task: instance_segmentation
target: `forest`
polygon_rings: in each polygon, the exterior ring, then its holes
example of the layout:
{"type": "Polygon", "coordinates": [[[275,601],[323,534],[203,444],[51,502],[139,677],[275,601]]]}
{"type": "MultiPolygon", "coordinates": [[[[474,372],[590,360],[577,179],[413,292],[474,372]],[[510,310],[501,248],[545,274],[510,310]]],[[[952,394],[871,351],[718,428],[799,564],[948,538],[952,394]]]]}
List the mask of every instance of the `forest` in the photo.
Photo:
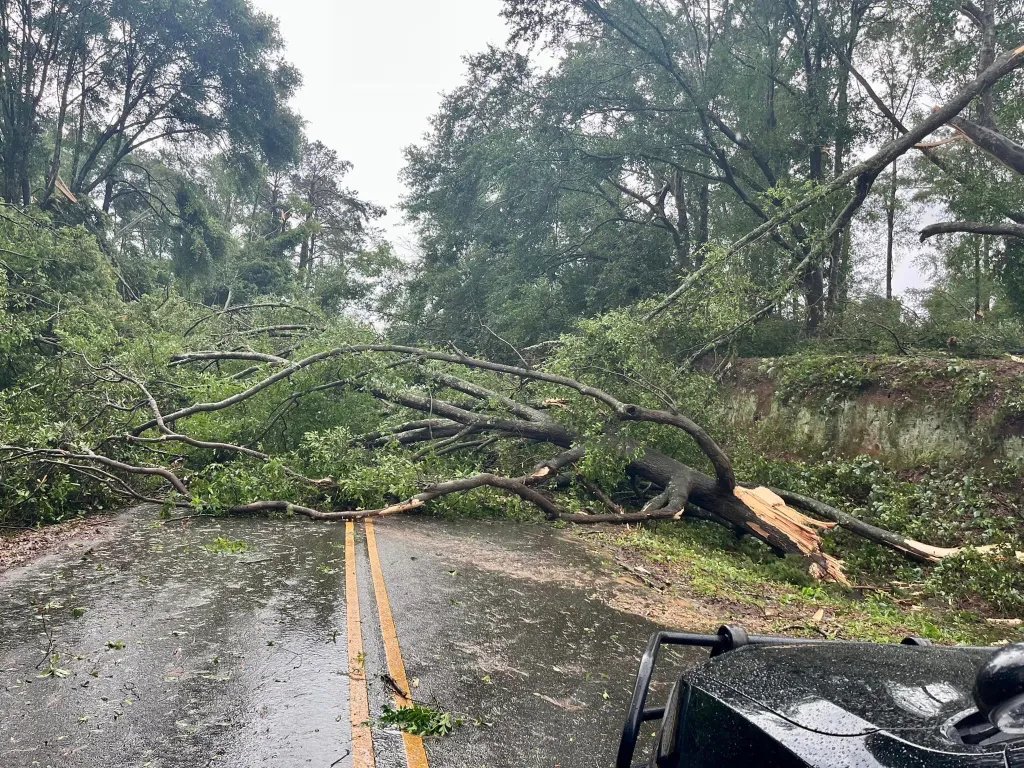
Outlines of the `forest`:
{"type": "Polygon", "coordinates": [[[1005,617],[1022,608],[1021,456],[985,456],[968,444],[964,460],[895,468],[879,456],[800,455],[800,447],[755,438],[731,421],[728,381],[742,360],[772,361],[793,391],[814,389],[830,407],[873,386],[867,372],[893,364],[926,389],[937,374],[962,408],[986,401],[1004,433],[1021,434],[1024,415],[1024,159],[1024,4],[1018,0],[504,0],[509,40],[467,58],[464,83],[445,95],[426,135],[406,151],[404,216],[417,234],[417,257],[400,256],[379,224],[385,210],[348,186],[346,152],[312,139],[290,104],[302,77],[285,59],[278,23],[245,0],[18,0],[2,3],[0,72],[0,526],[11,531],[144,503],[159,504],[169,520],[194,514],[287,515],[330,521],[409,514],[496,515],[568,525],[672,526],[701,532],[697,541],[757,563],[780,561],[800,583],[843,589],[875,580],[914,583],[930,595],[1005,617]],[[1007,382],[973,375],[986,360],[1010,366],[1007,382]]]}

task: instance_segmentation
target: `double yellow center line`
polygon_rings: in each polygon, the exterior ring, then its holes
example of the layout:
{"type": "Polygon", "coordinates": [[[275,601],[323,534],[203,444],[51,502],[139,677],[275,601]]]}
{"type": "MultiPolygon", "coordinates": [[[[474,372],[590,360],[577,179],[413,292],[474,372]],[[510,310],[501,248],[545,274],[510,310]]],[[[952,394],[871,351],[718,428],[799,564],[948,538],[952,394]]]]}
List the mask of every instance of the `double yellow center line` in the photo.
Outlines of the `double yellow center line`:
{"type": "Polygon", "coordinates": [[[368,696],[365,673],[365,659],[362,640],[362,630],[355,559],[356,555],[355,546],[354,523],[350,520],[346,523],[345,542],[346,600],[350,707],[352,734],[353,768],[373,768],[375,764],[371,732],[368,724],[369,718],[368,696]]]}
{"type": "MultiPolygon", "coordinates": [[[[353,756],[353,768],[374,768],[375,762],[371,732],[368,724],[369,716],[367,684],[364,666],[364,658],[356,563],[355,522],[346,521],[345,550],[348,657],[350,676],[350,711],[352,726],[353,756]]],[[[411,694],[378,552],[373,521],[368,519],[365,524],[366,541],[375,599],[389,674],[398,689],[394,694],[395,707],[402,708],[412,705],[411,694]]],[[[408,768],[429,768],[422,738],[403,732],[402,737],[408,768]]]]}

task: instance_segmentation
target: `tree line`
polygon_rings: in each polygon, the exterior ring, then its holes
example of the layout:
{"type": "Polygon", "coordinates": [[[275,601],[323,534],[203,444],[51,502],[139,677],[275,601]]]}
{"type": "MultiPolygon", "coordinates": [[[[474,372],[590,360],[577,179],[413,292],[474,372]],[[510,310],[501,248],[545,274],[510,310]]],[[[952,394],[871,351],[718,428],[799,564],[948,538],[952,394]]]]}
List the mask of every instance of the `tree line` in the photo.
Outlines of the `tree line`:
{"type": "Polygon", "coordinates": [[[9,205],[40,207],[65,225],[85,224],[98,238],[119,272],[122,292],[127,299],[177,283],[179,289],[206,303],[265,294],[316,293],[330,309],[367,296],[367,280],[395,266],[389,250],[372,228],[384,211],[348,188],[343,179],[351,167],[335,150],[305,136],[303,119],[288,105],[302,78],[283,57],[284,44],[275,19],[256,11],[248,0],[195,0],[170,4],[156,0],[16,0],[0,3],[0,196],[9,205]]]}
{"type": "MultiPolygon", "coordinates": [[[[457,338],[498,349],[488,329],[524,346],[554,338],[576,319],[667,293],[742,236],[828,185],[888,142],[905,135],[1024,39],[1024,4],[1018,2],[782,0],[720,0],[708,3],[641,0],[508,0],[503,10],[513,32],[509,44],[470,58],[467,82],[446,97],[426,141],[408,151],[408,212],[420,230],[424,260],[410,287],[410,319],[438,338],[457,338]]],[[[1021,78],[1003,77],[981,89],[966,110],[881,168],[853,210],[843,213],[847,200],[831,196],[768,232],[757,243],[700,278],[703,287],[722,296],[718,307],[694,306],[691,311],[734,314],[771,305],[757,321],[791,337],[845,335],[844,318],[868,295],[879,297],[869,311],[907,321],[906,310],[936,316],[1018,318],[1023,307],[1021,288],[1021,78]],[[927,258],[917,269],[927,279],[937,270],[936,290],[893,305],[894,262],[899,254],[927,258]]]]}

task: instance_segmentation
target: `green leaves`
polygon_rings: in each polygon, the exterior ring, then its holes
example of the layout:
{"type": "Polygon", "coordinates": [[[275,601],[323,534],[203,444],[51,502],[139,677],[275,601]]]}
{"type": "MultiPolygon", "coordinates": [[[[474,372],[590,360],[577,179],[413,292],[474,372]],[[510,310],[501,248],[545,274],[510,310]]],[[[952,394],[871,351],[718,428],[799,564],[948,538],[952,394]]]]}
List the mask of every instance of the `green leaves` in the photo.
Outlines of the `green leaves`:
{"type": "Polygon", "coordinates": [[[983,554],[968,548],[961,553],[944,559],[934,570],[928,580],[927,587],[929,594],[943,598],[953,604],[962,601],[965,593],[979,596],[996,610],[1004,615],[1018,617],[1024,609],[1024,564],[1019,561],[1012,546],[1007,546],[995,552],[983,554]]]}
{"type": "Polygon", "coordinates": [[[40,678],[46,678],[61,679],[69,677],[72,673],[67,669],[60,666],[60,655],[55,652],[51,652],[46,661],[47,665],[38,676],[40,678]]]}
{"type": "Polygon", "coordinates": [[[204,545],[205,549],[213,554],[230,555],[237,555],[246,553],[249,549],[248,544],[243,540],[235,540],[220,536],[210,542],[204,545]]]}
{"type": "Polygon", "coordinates": [[[207,457],[207,463],[195,472],[190,479],[191,503],[194,508],[215,512],[221,511],[232,506],[246,504],[256,499],[276,499],[296,501],[301,500],[306,489],[284,471],[280,462],[267,463],[246,458],[223,462],[211,461],[207,457]]]}
{"type": "Polygon", "coordinates": [[[626,476],[625,469],[629,463],[640,456],[640,448],[632,453],[625,453],[614,444],[607,441],[594,440],[588,443],[586,452],[583,459],[577,464],[577,469],[582,476],[605,488],[614,488],[621,484],[626,476]]]}
{"type": "Polygon", "coordinates": [[[463,720],[447,712],[428,706],[414,703],[406,707],[396,708],[385,703],[377,722],[381,727],[392,727],[416,736],[425,737],[443,737],[451,734],[455,728],[463,724],[463,720]]]}

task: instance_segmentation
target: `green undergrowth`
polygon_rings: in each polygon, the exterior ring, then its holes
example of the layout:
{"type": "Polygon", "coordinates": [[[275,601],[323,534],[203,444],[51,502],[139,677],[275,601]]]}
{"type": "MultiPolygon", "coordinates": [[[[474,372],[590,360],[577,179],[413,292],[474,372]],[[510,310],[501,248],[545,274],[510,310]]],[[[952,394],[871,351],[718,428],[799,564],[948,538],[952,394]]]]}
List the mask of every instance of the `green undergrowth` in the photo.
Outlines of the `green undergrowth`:
{"type": "Polygon", "coordinates": [[[922,603],[922,594],[908,583],[855,589],[812,581],[798,557],[778,558],[750,538],[738,539],[719,526],[698,522],[681,524],[663,524],[610,533],[610,541],[668,569],[675,593],[703,605],[702,614],[711,621],[706,627],[686,627],[693,630],[714,630],[711,624],[727,621],[744,624],[750,631],[808,636],[892,642],[912,634],[941,643],[983,644],[1016,638],[1017,629],[989,625],[978,612],[922,603]]]}
{"type": "Polygon", "coordinates": [[[918,471],[894,472],[874,457],[861,456],[848,459],[833,457],[814,462],[756,460],[744,468],[743,475],[766,485],[784,488],[821,499],[873,524],[917,540],[940,546],[996,546],[998,550],[983,555],[970,549],[944,560],[939,566],[921,566],[892,551],[842,531],[827,536],[831,549],[844,558],[850,578],[868,584],[907,583],[923,596],[952,608],[969,607],[988,616],[1014,618],[1024,612],[1024,565],[1012,553],[1024,550],[1021,527],[1024,492],[1020,483],[1020,467],[1011,462],[999,462],[987,467],[937,466],[918,471]]]}
{"type": "Polygon", "coordinates": [[[869,522],[911,538],[939,546],[996,546],[995,551],[982,553],[970,548],[933,566],[916,563],[895,552],[838,529],[825,535],[826,549],[844,561],[845,570],[855,589],[813,582],[800,558],[779,558],[753,537],[738,538],[721,526],[698,522],[657,524],[614,535],[614,543],[669,568],[691,597],[721,605],[723,615],[742,614],[767,631],[873,640],[896,640],[911,633],[943,643],[982,643],[1020,639],[1022,630],[1012,624],[1024,611],[1024,565],[1014,554],[1024,549],[1021,524],[1024,501],[1019,465],[1005,461],[969,469],[952,465],[896,473],[876,457],[823,457],[816,461],[768,459],[741,450],[733,451],[739,476],[772,487],[780,487],[820,499],[869,522]],[[825,613],[821,621],[807,622],[821,610],[825,613]]]}

